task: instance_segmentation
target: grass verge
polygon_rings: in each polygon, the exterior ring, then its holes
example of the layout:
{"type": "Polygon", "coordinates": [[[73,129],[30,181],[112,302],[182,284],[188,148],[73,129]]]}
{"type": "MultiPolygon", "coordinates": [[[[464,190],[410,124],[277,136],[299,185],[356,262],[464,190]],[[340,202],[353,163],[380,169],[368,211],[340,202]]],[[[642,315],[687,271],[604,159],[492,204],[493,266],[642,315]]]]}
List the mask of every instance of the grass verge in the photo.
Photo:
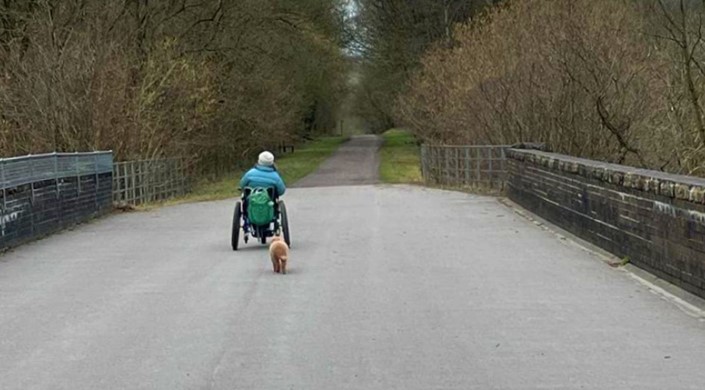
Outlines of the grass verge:
{"type": "MultiPolygon", "coordinates": [[[[276,159],[276,164],[287,186],[294,183],[312,172],[348,138],[337,136],[320,138],[303,145],[295,152],[276,159]]],[[[245,171],[239,170],[231,173],[217,180],[206,180],[196,183],[192,191],[187,195],[162,202],[152,203],[141,206],[137,208],[143,210],[160,206],[203,201],[209,201],[226,199],[238,196],[237,186],[245,171]]]]}
{"type": "Polygon", "coordinates": [[[420,166],[420,151],[415,139],[412,134],[407,131],[396,129],[387,130],[383,135],[383,144],[380,151],[380,179],[385,183],[405,183],[418,184],[422,182],[422,178],[420,166]]]}

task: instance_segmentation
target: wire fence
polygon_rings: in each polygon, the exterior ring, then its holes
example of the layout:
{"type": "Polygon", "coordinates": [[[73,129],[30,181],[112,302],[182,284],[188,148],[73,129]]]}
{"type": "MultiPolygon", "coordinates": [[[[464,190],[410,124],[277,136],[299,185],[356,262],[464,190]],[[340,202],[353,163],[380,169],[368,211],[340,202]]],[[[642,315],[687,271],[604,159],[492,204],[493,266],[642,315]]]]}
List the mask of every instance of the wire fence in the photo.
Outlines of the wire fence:
{"type": "Polygon", "coordinates": [[[184,158],[170,158],[166,159],[120,162],[114,163],[113,174],[113,202],[119,205],[136,205],[163,200],[186,194],[190,189],[190,182],[186,164],[184,158]]]}
{"type": "Polygon", "coordinates": [[[37,237],[42,236],[109,211],[111,207],[112,177],[112,152],[94,152],[92,153],[53,153],[0,159],[0,191],[2,195],[2,202],[0,206],[0,250],[37,237]]]}
{"type": "Polygon", "coordinates": [[[453,146],[421,145],[421,153],[422,175],[426,183],[448,186],[484,186],[496,189],[503,189],[507,174],[506,165],[506,151],[511,145],[481,145],[453,146]]]}
{"type": "MultiPolygon", "coordinates": [[[[0,192],[2,197],[0,205],[0,250],[12,247],[108,212],[115,206],[136,205],[163,200],[186,194],[191,190],[191,179],[195,174],[184,158],[175,158],[118,162],[113,162],[112,151],[83,153],[56,153],[5,158],[0,158],[0,192]]],[[[293,146],[282,144],[272,148],[279,154],[293,152],[293,146]]]]}

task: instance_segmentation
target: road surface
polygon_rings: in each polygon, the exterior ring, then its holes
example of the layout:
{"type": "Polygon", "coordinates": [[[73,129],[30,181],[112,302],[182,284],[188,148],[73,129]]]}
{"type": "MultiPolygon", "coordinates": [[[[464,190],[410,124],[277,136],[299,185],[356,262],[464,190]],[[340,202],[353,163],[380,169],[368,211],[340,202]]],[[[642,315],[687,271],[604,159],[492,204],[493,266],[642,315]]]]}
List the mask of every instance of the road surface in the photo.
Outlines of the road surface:
{"type": "Polygon", "coordinates": [[[294,185],[299,188],[310,187],[374,184],[378,183],[379,157],[378,150],[382,143],[381,137],[370,135],[354,136],[339,148],[334,157],[327,160],[312,174],[304,178],[294,185]]]}
{"type": "Polygon", "coordinates": [[[291,189],[285,197],[291,218],[293,248],[288,275],[273,274],[265,247],[251,243],[238,252],[231,251],[229,238],[233,201],[187,204],[144,212],[119,214],[25,246],[0,257],[0,389],[229,389],[705,389],[705,324],[650,290],[623,270],[610,267],[593,255],[526,220],[492,198],[407,186],[365,185],[291,189]]]}

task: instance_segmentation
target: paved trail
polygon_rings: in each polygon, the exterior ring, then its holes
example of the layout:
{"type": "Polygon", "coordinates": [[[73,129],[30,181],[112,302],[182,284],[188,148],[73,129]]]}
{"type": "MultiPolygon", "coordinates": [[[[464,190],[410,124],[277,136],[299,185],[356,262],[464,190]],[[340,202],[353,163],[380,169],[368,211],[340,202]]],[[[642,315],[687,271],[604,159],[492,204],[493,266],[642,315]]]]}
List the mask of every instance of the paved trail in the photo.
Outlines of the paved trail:
{"type": "MultiPolygon", "coordinates": [[[[0,257],[0,389],[607,389],[705,389],[705,324],[650,291],[621,270],[610,268],[590,254],[537,227],[491,198],[415,187],[367,185],[292,189],[286,196],[294,243],[289,275],[272,274],[265,247],[250,243],[237,253],[230,250],[229,233],[233,201],[188,204],[146,212],[117,215],[25,246],[0,257]]],[[[327,163],[347,171],[365,163],[327,163]]]]}
{"type": "Polygon", "coordinates": [[[368,135],[353,137],[340,148],[333,157],[324,162],[317,171],[296,183],[295,188],[329,186],[375,184],[379,182],[378,172],[379,166],[379,159],[378,150],[382,143],[381,138],[377,136],[368,135]]]}

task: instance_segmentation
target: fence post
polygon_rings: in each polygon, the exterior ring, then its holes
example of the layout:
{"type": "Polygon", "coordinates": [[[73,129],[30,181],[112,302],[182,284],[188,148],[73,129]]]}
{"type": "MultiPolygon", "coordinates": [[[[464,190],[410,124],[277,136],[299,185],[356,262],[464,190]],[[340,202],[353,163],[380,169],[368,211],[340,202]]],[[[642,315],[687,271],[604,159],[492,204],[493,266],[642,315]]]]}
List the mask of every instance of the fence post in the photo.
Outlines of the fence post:
{"type": "Polygon", "coordinates": [[[178,158],[175,163],[175,174],[173,179],[174,181],[175,190],[178,195],[182,195],[185,193],[184,188],[181,184],[181,178],[185,175],[183,165],[184,167],[184,161],[182,158],[178,158]]]}
{"type": "Polygon", "coordinates": [[[500,163],[501,171],[500,186],[502,190],[504,190],[506,179],[507,181],[508,175],[506,169],[506,149],[503,147],[500,148],[501,154],[501,158],[500,163]]]}
{"type": "Polygon", "coordinates": [[[463,160],[464,158],[463,153],[463,149],[462,147],[458,147],[457,146],[455,156],[456,154],[456,170],[457,174],[455,179],[456,185],[460,184],[461,185],[463,183],[464,179],[464,164],[463,160]]]}
{"type": "Polygon", "coordinates": [[[165,165],[165,175],[164,173],[165,181],[165,190],[164,188],[165,197],[168,198],[174,196],[175,193],[173,185],[173,176],[175,164],[176,159],[169,159],[165,165]]]}
{"type": "Polygon", "coordinates": [[[427,159],[426,173],[427,177],[425,178],[426,183],[432,183],[433,181],[433,175],[434,165],[435,163],[433,159],[433,146],[427,146],[426,149],[426,161],[427,159]]]}
{"type": "Polygon", "coordinates": [[[186,176],[186,160],[181,158],[176,161],[176,177],[173,179],[176,181],[177,191],[179,191],[179,195],[184,195],[187,191],[185,180],[186,176]]]}
{"type": "Polygon", "coordinates": [[[63,226],[63,209],[61,200],[60,189],[58,162],[59,157],[56,152],[53,152],[54,171],[54,175],[56,195],[57,209],[58,209],[57,214],[58,218],[57,225],[63,226]]]}
{"type": "MultiPolygon", "coordinates": [[[[3,160],[4,161],[0,161],[0,177],[2,184],[2,194],[3,198],[2,211],[3,216],[7,211],[7,205],[6,194],[7,190],[5,170],[5,161],[3,160]]],[[[5,224],[3,224],[2,227],[2,234],[4,238],[5,232],[5,224]]]]}
{"type": "Polygon", "coordinates": [[[469,154],[470,149],[468,147],[464,147],[464,182],[467,186],[472,184],[470,178],[470,152],[469,154]]]}
{"type": "Polygon", "coordinates": [[[82,193],[81,192],[81,187],[80,172],[78,160],[78,152],[74,152],[74,170],[76,174],[77,182],[78,194],[82,193]]]}
{"type": "Polygon", "coordinates": [[[112,202],[115,203],[119,202],[118,195],[120,192],[119,168],[119,163],[113,162],[112,167],[113,176],[112,177],[113,182],[112,185],[112,189],[111,194],[112,202]]]}
{"type": "Polygon", "coordinates": [[[183,160],[180,160],[179,164],[180,168],[180,182],[182,194],[187,192],[189,188],[188,187],[189,183],[187,183],[187,181],[185,169],[185,165],[183,160]]]}
{"type": "Polygon", "coordinates": [[[162,200],[165,193],[165,184],[167,176],[166,177],[167,171],[167,161],[160,161],[157,165],[159,174],[156,177],[158,178],[154,186],[155,188],[155,198],[158,200],[162,200]]]}
{"type": "Polygon", "coordinates": [[[32,181],[30,184],[31,191],[29,209],[30,207],[30,220],[31,234],[34,235],[35,233],[34,219],[35,219],[34,211],[35,199],[35,190],[34,186],[35,182],[34,173],[34,159],[30,158],[29,157],[28,161],[30,168],[30,177],[32,181]]]}
{"type": "MultiPolygon", "coordinates": [[[[7,198],[6,200],[7,184],[5,170],[5,160],[0,161],[0,176],[2,184],[2,197],[3,197],[2,210],[3,218],[7,212],[7,198]]],[[[6,232],[6,223],[2,223],[2,227],[3,247],[5,243],[4,239],[6,232]]]]}
{"type": "Polygon", "coordinates": [[[149,167],[145,160],[140,160],[138,167],[138,174],[140,185],[140,197],[139,195],[140,204],[145,203],[149,201],[149,196],[148,179],[147,174],[149,167]]]}
{"type": "Polygon", "coordinates": [[[420,150],[421,163],[421,167],[422,179],[424,183],[427,183],[426,160],[426,145],[422,143],[420,150]]]}
{"type": "Polygon", "coordinates": [[[493,170],[494,149],[494,148],[489,146],[488,151],[489,157],[488,161],[489,165],[489,184],[490,188],[493,188],[494,171],[493,170]]]}
{"type": "Polygon", "coordinates": [[[155,201],[155,190],[156,192],[154,176],[158,174],[157,164],[149,160],[145,160],[144,164],[145,168],[143,172],[142,179],[145,184],[146,192],[147,190],[146,200],[143,200],[143,203],[155,201]]]}
{"type": "Polygon", "coordinates": [[[439,152],[439,146],[434,146],[432,150],[431,156],[432,162],[432,171],[431,176],[434,184],[439,184],[441,179],[440,175],[442,171],[440,164],[440,159],[438,154],[439,152]]]}
{"type": "Polygon", "coordinates": [[[99,210],[98,194],[99,190],[99,184],[98,163],[98,157],[96,153],[94,153],[93,156],[94,163],[95,185],[94,197],[95,211],[98,212],[99,210]]]}
{"type": "Polygon", "coordinates": [[[178,158],[170,160],[168,176],[169,184],[169,196],[179,196],[178,191],[175,182],[177,175],[178,158]]]}
{"type": "Polygon", "coordinates": [[[131,189],[132,195],[131,193],[130,200],[131,204],[135,205],[136,203],[136,196],[137,192],[136,185],[135,162],[133,161],[134,162],[130,162],[130,166],[131,174],[130,172],[131,185],[131,189]]]}
{"type": "Polygon", "coordinates": [[[160,200],[160,184],[162,169],[162,161],[157,160],[153,160],[147,162],[149,168],[147,171],[147,180],[149,183],[149,188],[150,194],[147,201],[151,202],[160,200]]]}
{"type": "Polygon", "coordinates": [[[448,185],[450,181],[450,165],[447,146],[442,149],[443,151],[443,155],[445,166],[444,185],[448,185]]]}
{"type": "Polygon", "coordinates": [[[482,159],[481,154],[481,148],[477,147],[475,148],[476,154],[476,158],[475,171],[476,169],[475,176],[475,182],[480,184],[481,180],[481,163],[482,159]]]}
{"type": "Polygon", "coordinates": [[[120,162],[122,163],[118,163],[118,175],[120,184],[119,191],[119,201],[127,203],[127,181],[126,166],[124,162],[120,162]]]}
{"type": "Polygon", "coordinates": [[[137,197],[139,205],[146,202],[147,191],[145,173],[147,167],[144,160],[140,160],[137,164],[137,176],[139,185],[136,187],[139,191],[139,195],[137,197]]]}

